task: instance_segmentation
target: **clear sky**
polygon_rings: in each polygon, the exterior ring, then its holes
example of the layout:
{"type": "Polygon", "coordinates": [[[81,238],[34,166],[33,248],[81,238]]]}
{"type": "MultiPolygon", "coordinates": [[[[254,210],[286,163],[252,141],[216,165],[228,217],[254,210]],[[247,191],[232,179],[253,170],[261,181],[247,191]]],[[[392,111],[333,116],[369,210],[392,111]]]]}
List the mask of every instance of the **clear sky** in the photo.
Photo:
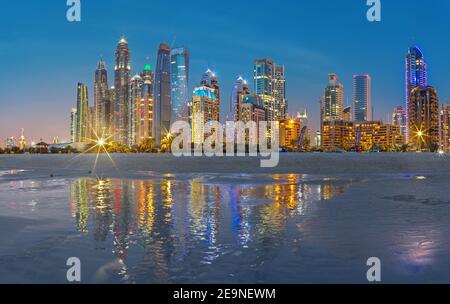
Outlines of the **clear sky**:
{"type": "Polygon", "coordinates": [[[96,65],[101,56],[107,61],[111,85],[113,76],[114,50],[121,35],[127,38],[131,51],[133,73],[140,72],[147,60],[154,66],[159,43],[164,41],[174,46],[187,46],[191,53],[190,87],[200,82],[201,75],[209,66],[218,74],[222,92],[222,115],[227,113],[232,84],[240,73],[251,81],[254,59],[267,57],[287,67],[287,91],[291,114],[307,107],[312,118],[313,126],[317,129],[319,114],[319,100],[327,83],[327,75],[331,72],[337,73],[345,87],[346,98],[350,104],[352,100],[352,76],[356,73],[370,73],[372,77],[372,96],[376,119],[386,120],[386,116],[395,106],[404,104],[404,59],[409,46],[416,43],[423,50],[429,65],[430,84],[437,88],[442,102],[450,101],[450,86],[447,75],[450,70],[450,0],[382,0],[382,23],[369,23],[366,18],[366,0],[228,0],[224,1],[174,0],[82,0],[82,23],[69,23],[66,19],[66,0],[49,0],[45,1],[24,0],[20,1],[0,1],[0,57],[2,61],[0,76],[0,141],[2,146],[7,136],[19,136],[21,127],[25,127],[27,139],[37,140],[41,137],[48,141],[55,136],[65,139],[69,138],[70,109],[76,105],[76,85],[79,81],[89,84],[91,105],[93,101],[93,81],[96,65]]]}

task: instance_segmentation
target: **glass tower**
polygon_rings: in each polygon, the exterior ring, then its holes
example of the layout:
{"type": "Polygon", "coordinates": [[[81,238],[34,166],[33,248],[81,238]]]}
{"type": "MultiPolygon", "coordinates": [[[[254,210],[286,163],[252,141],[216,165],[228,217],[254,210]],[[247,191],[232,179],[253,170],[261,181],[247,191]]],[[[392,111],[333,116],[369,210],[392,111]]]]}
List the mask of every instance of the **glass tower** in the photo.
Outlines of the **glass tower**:
{"type": "Polygon", "coordinates": [[[115,54],[115,79],[114,83],[115,91],[114,116],[113,123],[114,121],[114,140],[125,145],[128,145],[129,113],[129,90],[131,74],[130,53],[127,41],[123,37],[118,43],[115,54]]]}
{"type": "Polygon", "coordinates": [[[179,120],[187,120],[188,116],[187,108],[189,99],[188,89],[189,75],[189,52],[186,48],[182,47],[173,49],[170,54],[171,60],[171,86],[172,108],[172,123],[179,120]]]}
{"type": "Polygon", "coordinates": [[[166,136],[170,130],[171,124],[172,109],[171,92],[170,84],[171,84],[170,74],[171,64],[170,48],[166,43],[162,43],[159,48],[157,56],[157,61],[155,75],[155,82],[154,97],[155,101],[154,108],[153,134],[155,139],[155,143],[159,145],[161,141],[162,137],[166,136]]]}
{"type": "Polygon", "coordinates": [[[356,75],[353,77],[354,85],[354,120],[357,122],[361,122],[372,121],[372,114],[371,91],[371,79],[370,75],[366,74],[367,75],[356,75]]]}
{"type": "Polygon", "coordinates": [[[414,47],[409,48],[408,53],[406,57],[406,116],[407,114],[406,123],[406,137],[408,141],[410,137],[410,127],[409,125],[410,121],[409,116],[410,100],[411,92],[414,88],[419,87],[424,87],[428,86],[427,68],[427,64],[423,54],[421,50],[416,46],[412,46],[414,47]]]}

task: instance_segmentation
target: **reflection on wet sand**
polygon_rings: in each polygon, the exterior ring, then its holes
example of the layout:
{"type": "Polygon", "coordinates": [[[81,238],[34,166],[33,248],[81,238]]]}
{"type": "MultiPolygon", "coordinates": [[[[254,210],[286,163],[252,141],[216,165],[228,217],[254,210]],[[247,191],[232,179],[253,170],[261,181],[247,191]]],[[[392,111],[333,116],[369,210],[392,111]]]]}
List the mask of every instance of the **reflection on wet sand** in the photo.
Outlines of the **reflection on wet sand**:
{"type": "Polygon", "coordinates": [[[255,258],[257,262],[269,257],[283,238],[278,237],[285,232],[291,219],[301,218],[315,202],[328,200],[345,191],[351,182],[337,184],[332,181],[312,182],[304,181],[302,175],[270,175],[271,183],[257,184],[206,184],[201,178],[184,180],[168,176],[161,179],[137,180],[96,179],[78,179],[71,184],[71,209],[78,231],[93,238],[97,250],[110,250],[119,264],[116,274],[121,281],[157,283],[172,282],[180,282],[196,276],[196,267],[214,264],[216,260],[225,255],[240,249],[248,249],[261,250],[261,254],[255,258]]]}

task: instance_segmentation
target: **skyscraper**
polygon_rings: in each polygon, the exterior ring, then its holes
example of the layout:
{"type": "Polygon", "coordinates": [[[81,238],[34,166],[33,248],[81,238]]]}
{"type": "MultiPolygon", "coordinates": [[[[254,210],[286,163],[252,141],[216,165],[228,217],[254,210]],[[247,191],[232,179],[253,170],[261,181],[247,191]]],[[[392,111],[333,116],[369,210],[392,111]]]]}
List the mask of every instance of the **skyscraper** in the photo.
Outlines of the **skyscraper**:
{"type": "Polygon", "coordinates": [[[439,100],[436,89],[430,86],[424,87],[423,86],[412,89],[410,99],[408,106],[409,132],[409,144],[419,151],[430,151],[432,152],[437,150],[439,146],[439,100]]]}
{"type": "Polygon", "coordinates": [[[366,74],[367,75],[356,75],[353,77],[354,85],[354,120],[357,122],[365,122],[373,120],[372,115],[371,90],[371,79],[370,75],[366,74]]]}
{"type": "Polygon", "coordinates": [[[274,80],[275,66],[271,59],[259,59],[255,61],[254,72],[254,79],[255,93],[260,97],[263,102],[263,105],[266,110],[267,120],[272,121],[276,118],[275,111],[274,84],[274,80]]]}
{"type": "Polygon", "coordinates": [[[80,143],[84,143],[87,141],[89,117],[88,118],[89,112],[88,93],[88,89],[86,85],[82,83],[78,83],[77,88],[77,116],[76,131],[75,142],[80,143]]]}
{"type": "Polygon", "coordinates": [[[130,97],[129,116],[128,145],[131,147],[137,144],[137,125],[139,122],[138,118],[140,114],[141,97],[143,82],[141,75],[135,75],[130,82],[130,97]]]}
{"type": "Polygon", "coordinates": [[[190,98],[188,94],[189,70],[189,52],[186,48],[182,47],[173,49],[170,54],[171,60],[171,80],[172,114],[172,123],[179,120],[187,120],[188,116],[187,110],[188,102],[190,98]]]}
{"type": "Polygon", "coordinates": [[[155,74],[155,88],[154,97],[155,101],[154,106],[154,129],[153,134],[155,139],[155,143],[159,145],[163,137],[170,131],[172,111],[171,90],[170,85],[171,81],[170,76],[171,63],[170,48],[166,43],[162,43],[159,48],[157,56],[157,62],[155,74]]]}
{"type": "Polygon", "coordinates": [[[105,103],[107,103],[109,86],[108,83],[108,77],[105,62],[102,60],[100,60],[97,67],[95,74],[94,85],[94,103],[95,111],[94,128],[96,133],[100,136],[104,133],[107,124],[107,117],[105,112],[107,112],[105,103]]]}
{"type": "Polygon", "coordinates": [[[274,102],[274,115],[276,120],[281,120],[286,119],[287,109],[288,107],[286,95],[286,86],[285,67],[283,66],[276,65],[274,72],[273,88],[274,102]]]}
{"type": "Polygon", "coordinates": [[[321,112],[321,118],[322,122],[327,121],[343,120],[343,107],[344,93],[344,89],[343,85],[339,81],[337,75],[332,73],[333,74],[329,74],[329,82],[327,88],[326,86],[324,97],[322,101],[321,112]]]}
{"type": "Polygon", "coordinates": [[[136,142],[138,145],[143,144],[146,140],[155,138],[153,136],[154,97],[153,95],[154,91],[154,78],[151,66],[148,63],[141,74],[142,82],[142,87],[140,95],[140,99],[136,105],[136,142]]]}
{"type": "Polygon", "coordinates": [[[239,76],[237,80],[236,80],[232,89],[231,104],[231,112],[235,121],[239,121],[240,119],[240,112],[244,97],[250,94],[250,92],[247,81],[245,80],[240,76],[239,76]]]}
{"type": "Polygon", "coordinates": [[[127,145],[128,143],[128,135],[129,123],[128,119],[129,113],[129,89],[131,72],[130,57],[130,53],[127,41],[123,37],[118,43],[115,54],[115,79],[114,83],[115,91],[114,114],[114,139],[122,144],[127,145]]]}
{"type": "Polygon", "coordinates": [[[409,127],[410,120],[408,116],[409,114],[409,104],[411,92],[414,88],[419,86],[424,87],[428,86],[427,68],[427,64],[423,54],[421,50],[416,46],[412,46],[414,47],[409,48],[408,53],[406,57],[406,116],[407,114],[406,123],[406,137],[409,142],[411,128],[409,127]]]}
{"type": "Polygon", "coordinates": [[[400,106],[399,106],[395,108],[392,115],[392,125],[399,127],[400,131],[400,132],[405,139],[406,137],[406,113],[404,107],[400,106]]]}
{"type": "Polygon", "coordinates": [[[450,153],[450,104],[446,104],[442,105],[440,121],[441,123],[441,150],[446,153],[450,153]]]}
{"type": "MultiPolygon", "coordinates": [[[[207,70],[202,76],[201,85],[206,86],[214,90],[214,92],[216,100],[216,104],[220,106],[220,88],[217,76],[211,69],[207,69],[207,70]]],[[[218,109],[218,115],[216,121],[219,121],[220,117],[220,109],[218,109]]]]}
{"type": "Polygon", "coordinates": [[[202,79],[202,84],[194,89],[193,93],[192,102],[192,107],[191,111],[192,115],[192,139],[195,144],[202,144],[207,136],[209,135],[205,129],[205,124],[212,121],[219,121],[220,107],[220,102],[216,94],[218,87],[213,86],[206,84],[202,79]]]}
{"type": "Polygon", "coordinates": [[[70,125],[70,129],[71,143],[75,143],[76,142],[77,134],[77,108],[72,108],[71,110],[70,125]]]}

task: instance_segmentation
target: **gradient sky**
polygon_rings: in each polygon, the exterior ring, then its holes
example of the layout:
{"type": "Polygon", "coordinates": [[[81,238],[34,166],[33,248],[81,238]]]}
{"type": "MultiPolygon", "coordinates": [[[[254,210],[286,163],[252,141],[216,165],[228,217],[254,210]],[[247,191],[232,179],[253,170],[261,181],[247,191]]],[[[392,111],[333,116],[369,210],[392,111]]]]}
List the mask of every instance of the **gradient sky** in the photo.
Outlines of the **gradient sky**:
{"type": "Polygon", "coordinates": [[[366,0],[271,0],[182,1],[178,0],[82,0],[82,23],[69,23],[66,19],[66,0],[51,0],[45,1],[24,0],[20,1],[3,1],[0,5],[0,57],[2,61],[0,76],[0,143],[2,147],[7,136],[19,136],[21,127],[25,128],[28,140],[44,139],[49,142],[55,135],[64,140],[69,138],[70,109],[76,105],[76,85],[78,81],[88,83],[90,92],[90,104],[93,104],[93,81],[96,64],[101,56],[107,61],[111,86],[115,46],[122,35],[127,38],[131,51],[133,74],[141,71],[147,60],[154,66],[159,43],[164,41],[174,46],[187,46],[191,52],[190,87],[200,82],[201,74],[209,67],[217,71],[222,91],[222,117],[227,113],[232,85],[239,73],[251,81],[254,59],[267,57],[287,67],[287,90],[290,114],[306,108],[310,113],[313,125],[317,129],[319,114],[319,100],[327,83],[327,75],[331,72],[337,73],[345,87],[345,97],[350,105],[352,101],[352,76],[356,73],[370,73],[372,78],[374,118],[386,120],[393,107],[404,104],[404,58],[409,46],[416,43],[423,50],[429,65],[430,84],[437,88],[442,102],[450,101],[450,87],[447,74],[450,70],[450,1],[446,0],[382,0],[382,23],[369,23],[366,18],[366,0]]]}

